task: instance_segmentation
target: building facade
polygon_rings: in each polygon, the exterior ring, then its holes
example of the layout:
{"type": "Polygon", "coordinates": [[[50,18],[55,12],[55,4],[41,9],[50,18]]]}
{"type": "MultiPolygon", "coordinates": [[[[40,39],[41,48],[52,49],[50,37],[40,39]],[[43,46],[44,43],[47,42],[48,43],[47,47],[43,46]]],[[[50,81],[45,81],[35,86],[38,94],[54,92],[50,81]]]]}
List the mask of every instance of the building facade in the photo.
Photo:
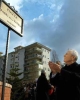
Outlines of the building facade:
{"type": "MultiPolygon", "coordinates": [[[[19,72],[24,72],[24,55],[25,51],[24,47],[20,46],[14,48],[15,50],[15,51],[8,54],[8,58],[7,71],[9,73],[12,68],[19,68],[20,69],[19,72]]],[[[24,74],[23,74],[19,77],[22,78],[23,78],[24,74]]],[[[6,76],[9,77],[8,75],[6,76]]]]}
{"type": "MultiPolygon", "coordinates": [[[[19,68],[20,70],[20,72],[25,72],[19,77],[22,78],[24,77],[24,81],[31,82],[32,82],[37,78],[38,78],[41,73],[41,71],[43,68],[46,72],[47,79],[49,78],[50,70],[49,66],[48,68],[48,63],[50,59],[50,51],[52,50],[47,47],[41,44],[36,42],[37,43],[34,43],[25,47],[19,46],[14,48],[15,50],[15,51],[8,54],[8,59],[7,70],[8,74],[12,68],[19,68]]],[[[0,64],[2,63],[3,57],[1,61],[0,59],[0,64]]],[[[7,77],[9,77],[8,75],[7,73],[7,77]]]]}
{"type": "MultiPolygon", "coordinates": [[[[10,77],[9,76],[8,72],[9,74],[11,70],[13,68],[17,68],[21,69],[17,72],[24,72],[24,54],[25,50],[24,47],[20,46],[17,47],[13,49],[16,50],[14,52],[10,52],[8,55],[8,60],[6,72],[6,77],[10,77]]],[[[2,80],[3,71],[4,63],[4,56],[1,56],[0,59],[0,70],[1,68],[0,72],[1,76],[0,74],[0,80],[2,80]]],[[[23,73],[22,75],[18,77],[22,78],[24,77],[24,74],[23,73]]]]}
{"type": "Polygon", "coordinates": [[[29,81],[33,81],[40,76],[42,68],[43,69],[47,72],[46,73],[47,79],[49,79],[50,69],[48,65],[48,63],[50,59],[50,51],[52,50],[47,47],[39,43],[35,43],[30,45],[26,47],[25,48],[25,58],[24,62],[25,60],[24,65],[24,69],[25,75],[24,73],[25,79],[25,80],[29,81]]]}

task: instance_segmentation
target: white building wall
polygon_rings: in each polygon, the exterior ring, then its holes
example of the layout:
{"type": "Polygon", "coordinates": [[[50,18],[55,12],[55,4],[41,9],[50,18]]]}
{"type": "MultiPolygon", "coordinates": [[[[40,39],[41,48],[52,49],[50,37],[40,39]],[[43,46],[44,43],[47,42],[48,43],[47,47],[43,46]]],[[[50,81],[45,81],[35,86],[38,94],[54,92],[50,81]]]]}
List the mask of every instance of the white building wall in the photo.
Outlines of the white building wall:
{"type": "Polygon", "coordinates": [[[42,58],[43,62],[43,67],[46,72],[46,76],[48,80],[49,79],[50,69],[48,65],[48,63],[50,60],[50,51],[44,48],[42,48],[43,50],[43,54],[42,52],[43,60],[42,58]]]}
{"type": "Polygon", "coordinates": [[[6,73],[7,71],[6,76],[7,77],[9,77],[9,75],[7,74],[8,72],[9,73],[11,69],[13,66],[11,66],[15,63],[13,61],[14,57],[11,55],[14,55],[14,53],[9,53],[8,56],[8,61],[7,66],[6,73]]]}
{"type": "MultiPolygon", "coordinates": [[[[16,52],[12,53],[11,52],[8,56],[8,61],[7,68],[7,72],[8,74],[10,72],[11,68],[12,68],[16,67],[20,69],[19,73],[20,72],[23,72],[24,70],[24,53],[25,49],[21,49],[16,52]]],[[[19,77],[22,78],[23,78],[23,74],[19,77]]],[[[10,76],[7,74],[7,78],[8,77],[10,76]]]]}
{"type": "MultiPolygon", "coordinates": [[[[25,51],[25,49],[21,49],[19,52],[18,57],[19,55],[19,68],[21,69],[20,72],[24,72],[24,59],[25,55],[24,57],[25,51]]],[[[24,74],[23,75],[22,73],[21,78],[23,78],[24,74]]]]}

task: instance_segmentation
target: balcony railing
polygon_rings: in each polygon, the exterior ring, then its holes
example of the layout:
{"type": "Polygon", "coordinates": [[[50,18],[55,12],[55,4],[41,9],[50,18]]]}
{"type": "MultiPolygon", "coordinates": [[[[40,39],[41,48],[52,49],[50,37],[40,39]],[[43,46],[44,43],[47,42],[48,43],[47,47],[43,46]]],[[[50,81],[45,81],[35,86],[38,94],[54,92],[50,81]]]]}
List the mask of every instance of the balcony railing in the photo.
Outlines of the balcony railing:
{"type": "Polygon", "coordinates": [[[24,66],[29,66],[37,64],[41,64],[42,66],[43,62],[41,61],[33,61],[31,62],[25,63],[24,66]]]}
{"type": "Polygon", "coordinates": [[[41,55],[35,55],[31,56],[25,57],[25,60],[28,60],[36,58],[38,59],[42,59],[44,57],[41,55]]]}
{"type": "Polygon", "coordinates": [[[42,52],[42,49],[38,48],[36,48],[34,49],[40,52],[42,52]]]}
{"type": "Polygon", "coordinates": [[[43,64],[42,61],[36,61],[33,63],[39,64],[43,64]]]}
{"type": "Polygon", "coordinates": [[[38,48],[33,48],[35,49],[26,50],[25,53],[28,54],[32,53],[36,51],[41,52],[42,54],[42,49],[38,48]]]}

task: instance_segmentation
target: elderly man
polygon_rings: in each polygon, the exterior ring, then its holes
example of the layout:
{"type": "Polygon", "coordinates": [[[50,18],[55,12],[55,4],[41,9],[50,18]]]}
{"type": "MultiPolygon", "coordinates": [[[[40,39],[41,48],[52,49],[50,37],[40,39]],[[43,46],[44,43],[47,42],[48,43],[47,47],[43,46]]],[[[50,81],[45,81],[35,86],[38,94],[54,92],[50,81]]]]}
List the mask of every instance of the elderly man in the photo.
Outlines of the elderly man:
{"type": "Polygon", "coordinates": [[[80,100],[80,65],[76,63],[77,59],[78,59],[78,55],[77,51],[73,50],[68,50],[66,54],[64,56],[64,61],[66,65],[64,65],[66,66],[62,68],[60,65],[50,62],[49,61],[49,66],[51,69],[53,73],[58,73],[55,81],[55,84],[57,88],[56,89],[56,99],[59,100],[80,100]]]}

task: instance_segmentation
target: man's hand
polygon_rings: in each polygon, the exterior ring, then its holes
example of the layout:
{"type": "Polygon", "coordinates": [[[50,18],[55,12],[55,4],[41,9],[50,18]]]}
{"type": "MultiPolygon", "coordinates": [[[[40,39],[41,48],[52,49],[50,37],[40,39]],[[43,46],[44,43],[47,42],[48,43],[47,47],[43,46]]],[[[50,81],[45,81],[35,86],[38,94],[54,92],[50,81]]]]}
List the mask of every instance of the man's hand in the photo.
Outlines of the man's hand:
{"type": "Polygon", "coordinates": [[[51,87],[52,88],[54,89],[54,86],[52,84],[51,87]]]}
{"type": "Polygon", "coordinates": [[[53,74],[54,72],[59,73],[61,72],[61,66],[50,61],[49,60],[49,64],[48,62],[50,69],[52,70],[53,74]]]}

